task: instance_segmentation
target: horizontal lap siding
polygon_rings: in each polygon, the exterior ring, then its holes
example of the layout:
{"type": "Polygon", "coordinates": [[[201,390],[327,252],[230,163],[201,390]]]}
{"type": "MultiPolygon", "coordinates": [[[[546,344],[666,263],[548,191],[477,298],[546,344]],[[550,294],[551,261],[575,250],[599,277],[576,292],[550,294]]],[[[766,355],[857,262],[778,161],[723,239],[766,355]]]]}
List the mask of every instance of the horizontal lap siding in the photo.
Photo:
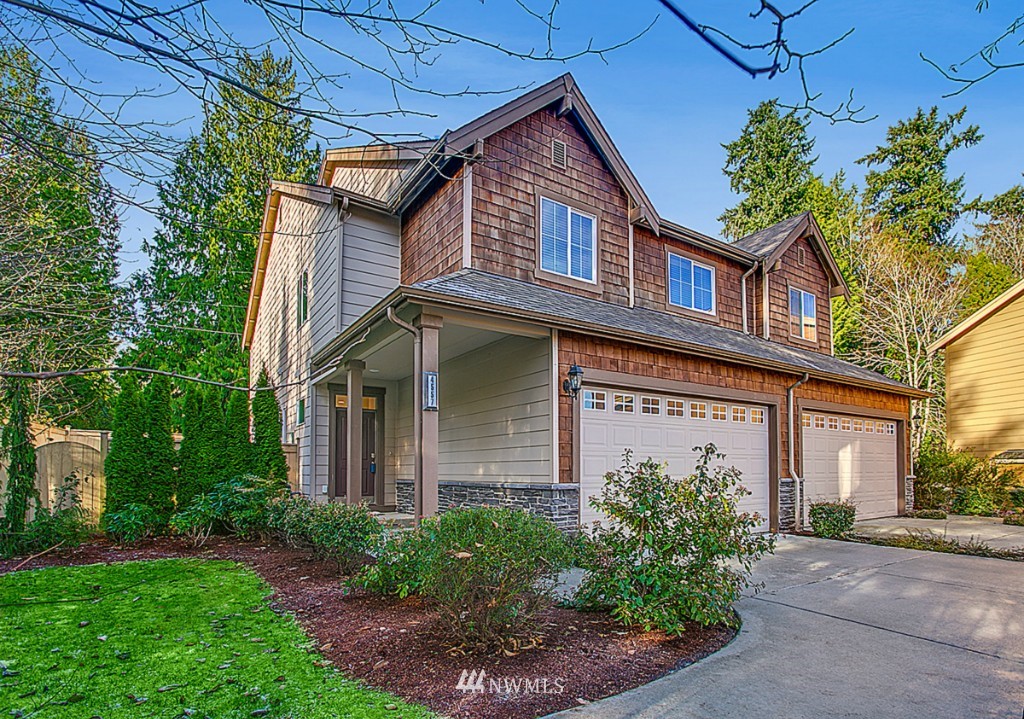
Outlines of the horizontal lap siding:
{"type": "Polygon", "coordinates": [[[722,326],[734,329],[742,329],[741,295],[741,278],[745,268],[720,256],[691,244],[673,239],[656,237],[650,230],[637,226],[634,232],[634,274],[636,285],[636,305],[660,311],[674,311],[668,300],[667,275],[667,249],[679,252],[684,255],[693,255],[708,262],[716,271],[716,294],[717,318],[707,320],[719,322],[722,326]]]}
{"type": "Polygon", "coordinates": [[[552,110],[545,108],[484,139],[484,159],[473,167],[472,263],[473,268],[564,290],[566,285],[554,279],[534,277],[538,267],[537,248],[537,193],[545,191],[579,204],[581,209],[593,208],[599,211],[600,221],[597,229],[599,286],[592,288],[572,287],[573,293],[623,305],[629,301],[627,199],[621,187],[575,122],[568,117],[558,118],[552,110]],[[555,168],[550,163],[551,143],[554,138],[567,143],[567,169],[555,168]]]}
{"type": "MultiPolygon", "coordinates": [[[[737,390],[774,396],[780,407],[779,426],[781,441],[780,476],[789,476],[787,456],[788,422],[786,411],[786,389],[799,379],[798,375],[778,372],[697,357],[692,355],[655,349],[563,331],[559,335],[559,376],[564,377],[572,363],[579,364],[584,370],[597,369],[643,377],[692,383],[714,388],[737,390]]],[[[812,380],[795,391],[797,398],[814,401],[853,405],[864,408],[864,416],[871,416],[871,409],[909,413],[909,404],[906,398],[896,394],[830,382],[812,380]]],[[[559,394],[559,424],[560,482],[573,482],[572,455],[573,400],[563,394],[559,394]]],[[[798,441],[795,448],[799,458],[800,449],[798,441]]]]}
{"type": "MultiPolygon", "coordinates": [[[[551,482],[551,433],[549,367],[549,341],[510,336],[444,363],[440,367],[439,474],[440,480],[496,482],[551,482]]],[[[412,379],[400,382],[398,416],[392,453],[394,477],[413,480],[412,379]]]]}
{"type": "Polygon", "coordinates": [[[1024,299],[1017,299],[946,348],[947,414],[947,432],[950,440],[956,447],[972,450],[980,456],[990,456],[1007,450],[1024,448],[1024,364],[1017,349],[1024,344],[1024,299]]]}
{"type": "Polygon", "coordinates": [[[781,257],[781,271],[769,273],[771,340],[797,347],[814,350],[826,354],[831,354],[831,314],[830,283],[824,267],[810,242],[804,238],[799,238],[781,257]],[[812,344],[790,336],[788,287],[789,282],[815,294],[817,317],[817,344],[812,344]],[[805,260],[802,266],[799,262],[799,252],[802,248],[805,260]]]}
{"type": "Polygon", "coordinates": [[[342,266],[342,284],[341,329],[348,327],[400,284],[400,253],[399,224],[397,219],[382,214],[355,208],[344,224],[344,254],[342,266]]]}
{"type": "Polygon", "coordinates": [[[416,203],[403,215],[401,250],[401,283],[408,285],[457,271],[461,268],[462,258],[462,180],[465,172],[461,167],[450,180],[444,180],[436,190],[426,192],[424,198],[416,203]]]}

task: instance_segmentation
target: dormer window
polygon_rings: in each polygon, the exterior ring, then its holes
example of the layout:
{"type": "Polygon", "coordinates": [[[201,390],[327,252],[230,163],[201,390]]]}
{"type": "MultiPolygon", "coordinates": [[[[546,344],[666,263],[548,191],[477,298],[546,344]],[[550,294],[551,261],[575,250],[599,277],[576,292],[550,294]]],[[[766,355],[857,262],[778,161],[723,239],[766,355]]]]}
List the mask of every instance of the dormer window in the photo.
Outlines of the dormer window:
{"type": "Polygon", "coordinates": [[[814,294],[791,286],[789,290],[790,320],[790,332],[792,336],[811,342],[817,342],[816,323],[816,298],[814,294]]]}
{"type": "Polygon", "coordinates": [[[714,315],[716,311],[715,284],[715,268],[670,252],[668,256],[668,298],[670,305],[707,314],[714,315]]]}
{"type": "Polygon", "coordinates": [[[580,211],[560,202],[542,196],[540,218],[540,266],[543,271],[591,283],[596,283],[596,217],[580,211]]]}

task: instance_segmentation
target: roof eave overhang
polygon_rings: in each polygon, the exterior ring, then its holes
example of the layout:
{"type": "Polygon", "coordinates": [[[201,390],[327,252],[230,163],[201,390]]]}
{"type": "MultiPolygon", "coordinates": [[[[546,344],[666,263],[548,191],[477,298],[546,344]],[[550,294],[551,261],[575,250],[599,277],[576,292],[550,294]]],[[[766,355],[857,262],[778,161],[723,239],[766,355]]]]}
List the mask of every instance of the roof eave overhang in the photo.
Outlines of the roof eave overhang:
{"type": "Polygon", "coordinates": [[[935,352],[946,347],[970,332],[989,318],[1020,297],[1024,296],[1024,280],[1022,280],[977,310],[952,328],[928,347],[928,352],[935,352]]]}
{"type": "Polygon", "coordinates": [[[806,374],[815,379],[840,383],[917,398],[930,397],[930,393],[906,386],[898,386],[782,363],[767,361],[747,355],[716,350],[706,346],[671,340],[642,333],[618,329],[612,330],[601,324],[574,322],[558,317],[477,300],[471,300],[417,287],[401,286],[390,293],[354,324],[313,357],[312,363],[316,367],[325,365],[341,350],[351,345],[351,340],[382,320],[388,308],[407,302],[412,302],[446,308],[472,311],[552,327],[561,330],[580,332],[608,339],[629,341],[655,348],[687,353],[706,358],[720,360],[798,376],[806,374]]]}
{"type": "Polygon", "coordinates": [[[779,260],[798,238],[806,236],[813,238],[813,244],[830,278],[830,297],[845,297],[848,301],[851,297],[849,287],[828,246],[823,234],[812,213],[806,212],[804,218],[790,233],[786,240],[779,245],[765,260],[766,266],[771,267],[779,260]]]}

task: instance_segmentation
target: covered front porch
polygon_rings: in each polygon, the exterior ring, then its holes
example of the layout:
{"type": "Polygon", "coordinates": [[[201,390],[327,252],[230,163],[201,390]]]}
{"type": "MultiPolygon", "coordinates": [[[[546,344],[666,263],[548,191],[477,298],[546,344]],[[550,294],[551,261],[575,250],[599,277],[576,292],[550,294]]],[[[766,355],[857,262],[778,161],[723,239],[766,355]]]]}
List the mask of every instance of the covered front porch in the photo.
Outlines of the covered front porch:
{"type": "Polygon", "coordinates": [[[546,515],[568,528],[578,522],[578,488],[558,483],[558,369],[551,329],[452,309],[407,304],[397,311],[389,308],[314,368],[312,387],[314,417],[308,450],[311,493],[327,501],[365,502],[378,511],[430,516],[453,506],[488,504],[523,506],[546,515]]]}

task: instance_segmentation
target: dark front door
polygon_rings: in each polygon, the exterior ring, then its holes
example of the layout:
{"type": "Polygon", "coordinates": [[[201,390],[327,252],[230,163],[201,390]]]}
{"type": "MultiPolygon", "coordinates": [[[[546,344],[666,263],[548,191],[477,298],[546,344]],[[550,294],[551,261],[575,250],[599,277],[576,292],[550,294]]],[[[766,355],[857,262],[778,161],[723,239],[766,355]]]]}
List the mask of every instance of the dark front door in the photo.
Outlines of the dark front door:
{"type": "MultiPolygon", "coordinates": [[[[375,501],[376,493],[378,423],[377,411],[364,409],[362,414],[363,432],[361,493],[363,499],[375,501]]],[[[347,492],[347,478],[348,456],[347,409],[336,409],[336,425],[337,430],[336,441],[335,490],[334,495],[338,497],[345,496],[347,492]]]]}

